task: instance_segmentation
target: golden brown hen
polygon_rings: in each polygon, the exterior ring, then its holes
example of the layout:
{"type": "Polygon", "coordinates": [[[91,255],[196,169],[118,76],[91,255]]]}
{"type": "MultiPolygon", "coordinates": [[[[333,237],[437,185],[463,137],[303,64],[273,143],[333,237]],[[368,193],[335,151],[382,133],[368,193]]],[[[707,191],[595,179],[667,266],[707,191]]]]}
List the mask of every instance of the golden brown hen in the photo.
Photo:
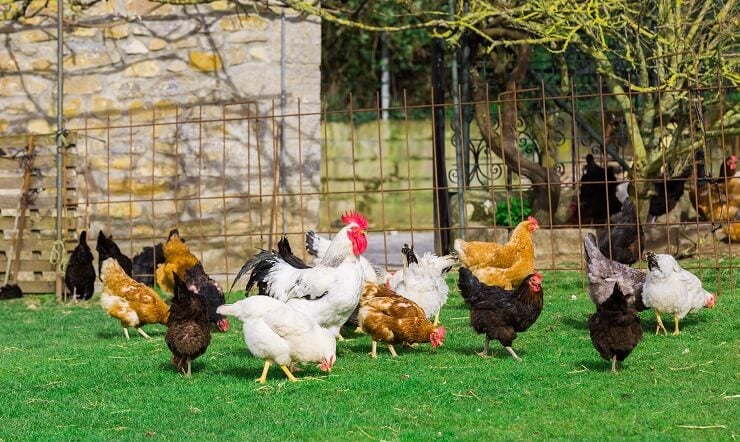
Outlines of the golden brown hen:
{"type": "Polygon", "coordinates": [[[372,350],[370,354],[372,358],[377,358],[377,340],[386,343],[393,357],[398,356],[393,345],[403,343],[409,344],[430,342],[433,348],[443,345],[446,332],[444,326],[434,326],[425,313],[416,303],[399,295],[387,287],[370,282],[365,282],[363,288],[358,316],[358,321],[363,330],[372,337],[372,350]]]}
{"type": "Polygon", "coordinates": [[[165,291],[170,293],[174,293],[174,282],[172,274],[176,273],[180,279],[185,280],[185,271],[197,265],[199,261],[190,251],[180,236],[178,230],[175,229],[170,232],[168,239],[163,247],[165,263],[158,266],[156,270],[156,281],[160,288],[165,291]]]}
{"type": "Polygon", "coordinates": [[[704,161],[704,154],[702,150],[698,150],[695,155],[697,181],[692,184],[690,191],[690,199],[698,213],[705,219],[717,223],[722,223],[724,232],[733,242],[740,241],[740,177],[728,176],[718,179],[707,178],[704,161]]]}
{"type": "Polygon", "coordinates": [[[532,238],[533,232],[537,230],[539,226],[535,218],[530,216],[527,220],[519,223],[512,233],[511,237],[507,244],[500,244],[489,242],[467,242],[460,239],[455,240],[454,247],[458,254],[460,263],[472,271],[476,278],[487,285],[499,287],[509,290],[517,286],[530,274],[534,272],[534,248],[532,238]]]}
{"type": "Polygon", "coordinates": [[[151,338],[141,329],[142,325],[159,323],[166,326],[169,315],[169,308],[152,288],[136,281],[127,275],[117,261],[113,258],[107,258],[101,266],[101,278],[103,282],[103,289],[101,295],[101,307],[111,316],[120,320],[127,340],[129,339],[128,327],[135,327],[138,333],[145,338],[151,338]]]}

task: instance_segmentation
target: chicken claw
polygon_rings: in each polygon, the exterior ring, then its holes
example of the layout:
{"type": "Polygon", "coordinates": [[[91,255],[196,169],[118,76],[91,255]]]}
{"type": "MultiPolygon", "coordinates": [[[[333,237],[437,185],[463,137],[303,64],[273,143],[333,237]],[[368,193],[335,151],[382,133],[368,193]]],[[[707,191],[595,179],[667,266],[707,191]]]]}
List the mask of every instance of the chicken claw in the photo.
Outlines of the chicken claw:
{"type": "Polygon", "coordinates": [[[516,354],[512,347],[508,346],[507,345],[506,349],[512,356],[517,362],[521,362],[521,358],[516,354]]]}
{"type": "Polygon", "coordinates": [[[477,353],[480,356],[484,358],[488,358],[489,356],[489,347],[490,337],[486,336],[483,349],[481,352],[477,353]]]}
{"type": "Polygon", "coordinates": [[[267,359],[264,361],[264,365],[262,373],[260,378],[259,378],[254,381],[261,383],[259,384],[264,384],[266,381],[268,371],[272,362],[267,359]]]}
{"type": "Polygon", "coordinates": [[[659,312],[656,310],[657,325],[655,334],[658,335],[660,330],[662,330],[664,335],[667,335],[667,331],[663,323],[659,312]]]}
{"type": "Polygon", "coordinates": [[[285,365],[280,365],[281,368],[291,382],[296,382],[297,380],[290,371],[288,367],[285,365]]]}
{"type": "Polygon", "coordinates": [[[680,318],[676,315],[674,315],[675,328],[673,334],[674,336],[678,336],[680,334],[679,325],[680,318]]]}

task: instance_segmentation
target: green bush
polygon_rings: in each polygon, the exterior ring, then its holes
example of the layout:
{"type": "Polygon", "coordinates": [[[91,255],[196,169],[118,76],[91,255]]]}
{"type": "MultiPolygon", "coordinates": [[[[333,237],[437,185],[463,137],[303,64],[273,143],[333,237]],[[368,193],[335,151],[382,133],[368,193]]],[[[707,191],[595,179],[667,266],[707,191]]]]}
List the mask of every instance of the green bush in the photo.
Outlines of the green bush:
{"type": "Polygon", "coordinates": [[[528,201],[519,199],[511,199],[507,205],[507,201],[501,201],[496,204],[495,219],[496,225],[503,226],[514,226],[531,215],[532,211],[528,201]]]}

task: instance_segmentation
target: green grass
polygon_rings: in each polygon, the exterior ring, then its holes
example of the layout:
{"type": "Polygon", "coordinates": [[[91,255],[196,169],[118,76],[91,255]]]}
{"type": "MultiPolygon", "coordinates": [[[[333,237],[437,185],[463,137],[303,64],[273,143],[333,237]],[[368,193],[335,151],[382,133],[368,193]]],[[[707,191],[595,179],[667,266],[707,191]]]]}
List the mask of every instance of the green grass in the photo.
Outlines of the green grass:
{"type": "MultiPolygon", "coordinates": [[[[246,352],[239,322],[233,318],[230,332],[215,335],[207,353],[195,362],[193,378],[183,379],[169,363],[171,356],[163,340],[164,326],[145,326],[154,339],[146,340],[134,333],[127,343],[117,321],[107,317],[97,303],[59,306],[49,295],[0,302],[0,380],[4,397],[0,412],[0,440],[207,440],[282,440],[473,440],[478,438],[511,440],[534,439],[696,439],[729,440],[740,432],[740,339],[740,291],[725,289],[714,310],[705,309],[682,320],[683,332],[679,337],[654,337],[655,318],[648,311],[642,314],[645,337],[618,374],[613,374],[591,345],[585,320],[593,308],[582,286],[580,273],[557,272],[557,289],[545,289],[545,308],[537,323],[513,343],[523,362],[519,365],[496,343],[494,357],[485,360],[475,355],[484,341],[468,326],[468,313],[455,288],[441,316],[448,329],[446,344],[433,354],[427,345],[399,350],[400,357],[392,360],[384,348],[376,361],[368,357],[370,338],[362,335],[338,344],[338,359],[329,377],[312,366],[297,374],[301,382],[289,383],[278,369],[272,368],[266,386],[255,384],[263,363],[246,352]],[[694,429],[681,426],[708,426],[714,428],[694,429]]],[[[708,269],[705,278],[711,290],[716,278],[708,269]]],[[[722,273],[719,279],[726,282],[731,275],[722,273]]]]}

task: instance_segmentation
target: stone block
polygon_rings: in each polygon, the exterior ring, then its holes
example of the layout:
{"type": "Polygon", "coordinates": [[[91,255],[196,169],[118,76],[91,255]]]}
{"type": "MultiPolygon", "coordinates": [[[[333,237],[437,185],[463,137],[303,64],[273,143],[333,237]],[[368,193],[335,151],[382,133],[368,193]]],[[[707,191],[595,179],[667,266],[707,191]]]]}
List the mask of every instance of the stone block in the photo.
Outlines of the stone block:
{"type": "Polygon", "coordinates": [[[217,53],[198,51],[191,51],[189,55],[189,65],[195,69],[204,72],[211,72],[219,70],[222,66],[222,62],[219,54],[217,53]]]}
{"type": "Polygon", "coordinates": [[[114,102],[111,100],[103,97],[97,96],[93,96],[90,111],[94,114],[100,114],[111,111],[111,110],[115,109],[114,102]]]}
{"type": "Polygon", "coordinates": [[[126,38],[130,35],[129,28],[129,23],[124,23],[119,25],[118,25],[107,28],[105,28],[104,35],[106,38],[117,39],[121,39],[126,38]]]}
{"type": "Polygon", "coordinates": [[[149,78],[158,76],[160,74],[161,70],[160,66],[158,62],[153,60],[147,60],[132,64],[124,71],[124,75],[130,77],[140,77],[149,78]]]}
{"type": "Polygon", "coordinates": [[[96,75],[85,75],[81,76],[66,76],[64,83],[64,90],[65,94],[89,94],[101,91],[102,87],[99,77],[96,75]]]}
{"type": "Polygon", "coordinates": [[[158,51],[164,49],[167,45],[167,41],[163,39],[159,38],[152,38],[151,40],[150,38],[148,45],[148,49],[151,51],[158,51]]]}
{"type": "Polygon", "coordinates": [[[53,67],[56,71],[56,63],[52,64],[52,62],[44,59],[36,60],[31,62],[31,66],[33,70],[37,72],[42,71],[50,71],[53,67]]]}
{"type": "Polygon", "coordinates": [[[80,53],[69,56],[64,59],[63,66],[65,70],[72,71],[95,68],[110,65],[118,61],[120,57],[110,55],[108,52],[91,52],[89,53],[80,53]]]}
{"type": "Polygon", "coordinates": [[[167,70],[171,72],[182,72],[187,69],[188,65],[184,61],[177,59],[179,60],[174,60],[170,62],[167,66],[167,70]]]}
{"type": "Polygon", "coordinates": [[[223,18],[220,22],[220,26],[223,31],[232,32],[246,29],[264,31],[269,25],[268,21],[256,15],[243,15],[231,15],[223,18]]]}
{"type": "Polygon", "coordinates": [[[52,132],[51,127],[49,123],[46,119],[40,119],[32,119],[27,123],[26,128],[27,132],[35,134],[48,134],[52,132]]]}
{"type": "Polygon", "coordinates": [[[68,98],[64,99],[63,112],[62,112],[65,117],[69,117],[76,116],[82,113],[82,100],[76,96],[72,98],[68,98]]]}
{"type": "Polygon", "coordinates": [[[149,51],[148,47],[139,39],[128,38],[121,46],[126,54],[133,55],[147,54],[149,51]]]}

